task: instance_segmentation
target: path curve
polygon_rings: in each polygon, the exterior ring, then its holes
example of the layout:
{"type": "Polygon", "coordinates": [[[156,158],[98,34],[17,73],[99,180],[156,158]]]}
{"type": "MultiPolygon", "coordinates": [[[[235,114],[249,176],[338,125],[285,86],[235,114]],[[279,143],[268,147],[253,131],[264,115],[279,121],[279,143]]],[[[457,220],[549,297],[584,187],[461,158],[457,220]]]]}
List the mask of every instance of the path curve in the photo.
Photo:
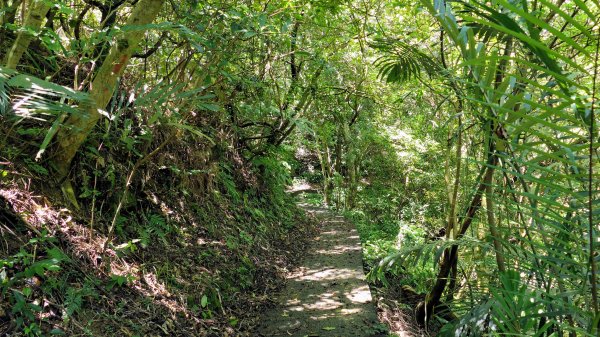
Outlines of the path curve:
{"type": "Polygon", "coordinates": [[[286,287],[276,299],[277,305],[264,315],[261,325],[257,329],[258,336],[267,337],[275,336],[322,337],[364,337],[387,336],[377,330],[378,323],[376,311],[363,270],[360,239],[355,227],[341,216],[332,214],[329,210],[321,207],[311,207],[305,204],[299,204],[308,212],[317,216],[321,222],[319,234],[309,248],[301,266],[288,275],[286,287]]]}

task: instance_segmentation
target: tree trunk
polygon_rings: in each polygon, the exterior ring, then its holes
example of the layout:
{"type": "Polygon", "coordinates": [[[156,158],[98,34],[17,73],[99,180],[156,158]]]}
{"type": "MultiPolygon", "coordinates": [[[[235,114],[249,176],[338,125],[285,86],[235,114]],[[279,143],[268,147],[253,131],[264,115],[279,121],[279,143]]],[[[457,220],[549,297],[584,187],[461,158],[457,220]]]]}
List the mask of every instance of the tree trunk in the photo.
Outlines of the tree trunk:
{"type": "Polygon", "coordinates": [[[13,24],[14,24],[18,7],[22,4],[22,0],[14,0],[10,6],[7,1],[4,1],[0,2],[2,8],[6,8],[4,13],[0,15],[0,26],[3,26],[8,23],[13,24]]]}
{"type": "Polygon", "coordinates": [[[489,184],[486,188],[486,210],[488,221],[489,230],[492,237],[496,258],[498,269],[501,273],[506,271],[504,258],[502,246],[500,242],[500,235],[498,231],[497,232],[496,222],[494,214],[493,191],[493,178],[489,184]]]}
{"type": "Polygon", "coordinates": [[[356,154],[352,147],[354,145],[349,141],[350,126],[344,122],[343,129],[343,140],[346,147],[346,154],[345,152],[346,159],[347,173],[345,176],[347,188],[346,191],[346,209],[353,209],[355,205],[355,200],[357,188],[356,183],[357,178],[356,169],[356,154]]]}
{"type": "Polygon", "coordinates": [[[344,139],[343,130],[338,129],[336,133],[335,148],[335,158],[334,171],[340,173],[338,174],[342,174],[342,159],[343,145],[344,139]]]}
{"type": "Polygon", "coordinates": [[[355,155],[354,153],[350,153],[347,158],[348,172],[348,187],[346,201],[346,208],[350,210],[354,208],[356,204],[357,184],[357,167],[355,155]]]}
{"type": "Polygon", "coordinates": [[[320,141],[318,137],[315,137],[316,149],[320,164],[321,168],[323,193],[324,201],[327,206],[331,203],[331,192],[330,183],[332,178],[331,175],[331,166],[330,159],[329,148],[326,141],[322,141],[323,151],[326,155],[321,152],[320,145],[320,141]]]}
{"type": "MultiPolygon", "coordinates": [[[[446,248],[442,256],[436,283],[426,298],[424,302],[419,303],[416,310],[417,321],[424,325],[432,316],[436,307],[441,303],[440,300],[448,282],[448,277],[454,265],[457,261],[458,253],[458,245],[452,245],[450,248],[446,248]]],[[[470,226],[477,211],[481,206],[482,202],[482,198],[487,186],[491,183],[494,171],[494,167],[497,161],[497,157],[495,153],[490,151],[484,175],[475,193],[457,234],[456,239],[461,238],[466,232],[470,226]]]]}
{"type": "MultiPolygon", "coordinates": [[[[457,137],[456,154],[456,161],[455,174],[456,174],[452,190],[450,197],[450,208],[448,216],[448,221],[446,231],[446,238],[456,237],[456,208],[458,201],[458,192],[460,184],[461,167],[462,159],[461,157],[462,153],[462,118],[459,114],[458,121],[457,131],[458,133],[457,137]]],[[[463,113],[460,110],[459,113],[463,113]]]]}
{"type": "MultiPolygon", "coordinates": [[[[23,24],[22,30],[18,33],[17,37],[8,53],[6,54],[4,63],[7,68],[16,69],[17,66],[32,40],[33,36],[30,32],[30,30],[37,31],[40,27],[43,20],[50,7],[46,2],[47,1],[39,0],[31,4],[28,11],[23,24]]],[[[4,21],[4,16],[2,20],[4,21]]]]}
{"type": "MultiPolygon", "coordinates": [[[[90,95],[91,101],[85,104],[79,114],[70,116],[60,130],[57,136],[58,146],[54,162],[59,180],[63,180],[68,174],[71,162],[76,153],[100,118],[99,111],[106,107],[112,96],[118,79],[123,73],[130,58],[136,49],[144,34],[144,29],[136,29],[123,33],[112,47],[94,79],[90,88],[90,95]]],[[[126,26],[141,26],[149,24],[154,20],[162,7],[164,0],[140,0],[135,7],[127,22],[126,26]]]]}

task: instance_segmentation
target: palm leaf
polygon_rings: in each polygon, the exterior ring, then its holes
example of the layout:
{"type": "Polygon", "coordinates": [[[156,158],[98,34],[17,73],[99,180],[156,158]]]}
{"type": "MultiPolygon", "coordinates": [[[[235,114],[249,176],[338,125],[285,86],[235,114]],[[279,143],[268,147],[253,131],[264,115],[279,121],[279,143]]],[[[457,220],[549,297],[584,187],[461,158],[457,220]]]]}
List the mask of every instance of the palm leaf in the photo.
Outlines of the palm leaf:
{"type": "Polygon", "coordinates": [[[387,39],[378,39],[370,45],[384,54],[375,61],[375,65],[379,68],[379,78],[384,79],[389,83],[391,82],[400,83],[407,81],[414,78],[419,78],[422,72],[431,76],[437,74],[442,68],[436,61],[416,47],[399,40],[387,39]]]}

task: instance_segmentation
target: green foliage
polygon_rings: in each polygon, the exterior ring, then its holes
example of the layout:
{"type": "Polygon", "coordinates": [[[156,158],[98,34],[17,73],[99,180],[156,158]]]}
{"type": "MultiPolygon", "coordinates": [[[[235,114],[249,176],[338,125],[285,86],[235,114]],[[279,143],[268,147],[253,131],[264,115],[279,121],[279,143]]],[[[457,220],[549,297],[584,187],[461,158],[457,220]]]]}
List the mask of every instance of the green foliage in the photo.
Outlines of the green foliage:
{"type": "MultiPolygon", "coordinates": [[[[52,238],[47,236],[47,232],[43,232],[41,237],[32,239],[25,245],[21,247],[15,255],[0,259],[0,297],[7,301],[12,306],[11,313],[14,317],[17,329],[21,330],[26,336],[39,336],[42,332],[39,325],[39,314],[43,311],[38,299],[34,300],[33,292],[35,288],[39,286],[40,281],[50,277],[61,269],[63,263],[68,258],[57,247],[45,248],[47,242],[51,242],[52,238]]],[[[43,291],[52,291],[52,289],[44,286],[43,291]]]]}
{"type": "Polygon", "coordinates": [[[292,181],[291,177],[292,169],[290,162],[295,161],[288,150],[282,149],[270,153],[266,156],[257,157],[252,161],[252,165],[257,169],[263,182],[265,191],[269,191],[271,194],[271,201],[275,203],[275,207],[285,208],[284,205],[286,204],[287,198],[285,191],[286,186],[290,185],[292,181]]]}
{"type": "MultiPolygon", "coordinates": [[[[473,305],[465,318],[486,322],[488,313],[492,323],[468,328],[459,324],[448,330],[461,335],[477,335],[491,330],[501,334],[516,334],[549,335],[558,330],[589,331],[593,320],[585,311],[585,304],[597,286],[582,280],[581,275],[590,272],[589,255],[595,250],[580,249],[566,257],[561,252],[588,245],[585,241],[596,236],[595,230],[589,230],[593,216],[584,199],[591,203],[594,196],[589,189],[598,184],[589,173],[593,135],[584,101],[590,97],[590,86],[596,79],[580,67],[580,63],[594,64],[591,51],[563,31],[571,26],[572,32],[583,32],[581,22],[549,1],[543,1],[543,5],[552,8],[552,15],[559,14],[566,22],[560,31],[544,20],[540,13],[529,12],[528,2],[462,3],[420,1],[438,21],[446,35],[460,53],[458,65],[450,69],[450,73],[463,74],[460,78],[448,78],[458,98],[480,126],[479,137],[487,147],[482,152],[485,157],[490,155],[484,151],[498,152],[501,162],[495,169],[498,173],[492,191],[500,229],[495,229],[489,224],[490,230],[501,230],[490,239],[500,243],[505,249],[492,248],[477,238],[485,228],[479,226],[457,239],[418,245],[390,256],[382,261],[384,269],[412,256],[423,261],[439,261],[445,248],[455,247],[465,252],[466,268],[472,268],[480,274],[490,273],[488,289],[493,293],[493,304],[473,305]],[[495,268],[476,252],[492,252],[518,268],[518,272],[507,272],[498,280],[493,278],[495,268]],[[539,33],[544,29],[553,33],[554,40],[544,40],[539,33]],[[550,303],[546,298],[555,297],[555,292],[570,297],[550,303]],[[578,65],[568,54],[578,51],[578,65]],[[571,285],[582,283],[588,285],[586,290],[571,285]],[[531,275],[528,280],[519,280],[520,275],[531,275]],[[558,40],[562,48],[551,48],[558,40]],[[557,242],[551,242],[548,237],[559,238],[557,242]]],[[[484,298],[484,293],[478,293],[471,301],[484,298]]],[[[455,307],[459,310],[469,305],[456,303],[455,307]]],[[[482,160],[475,160],[477,166],[486,167],[482,160]]],[[[474,195],[474,190],[470,189],[468,195],[474,195]]]]}
{"type": "MultiPolygon", "coordinates": [[[[81,112],[98,112],[104,117],[85,139],[64,182],[72,182],[83,207],[77,215],[90,220],[90,241],[114,216],[114,241],[106,245],[129,263],[146,259],[153,248],[194,247],[197,235],[204,246],[196,258],[213,269],[229,262],[227,270],[201,276],[202,291],[188,299],[188,306],[207,319],[215,319],[237,291],[252,291],[260,268],[253,251],[267,240],[280,240],[298,223],[285,190],[296,174],[321,189],[324,196],[306,195],[304,201],[342,209],[357,223],[372,276],[395,286],[406,283],[426,293],[435,281],[442,255],[457,249],[456,275],[437,275],[441,281],[460,285],[445,292],[448,308],[462,317],[441,330],[448,335],[506,334],[559,335],[564,331],[593,336],[599,319],[595,306],[598,205],[597,153],[598,23],[597,4],[580,1],[462,1],[422,0],[414,2],[270,1],[265,3],[171,2],[150,25],[125,25],[128,16],[139,2],[117,1],[110,4],[77,1],[53,3],[40,31],[22,25],[28,6],[0,9],[0,54],[4,57],[18,32],[31,32],[33,40],[17,71],[0,67],[0,180],[10,186],[31,179],[46,188],[55,177],[57,146],[68,120],[91,117],[81,112]],[[117,86],[108,105],[89,101],[92,83],[112,46],[120,46],[124,32],[145,33],[131,60],[127,54],[107,78],[117,86]],[[491,172],[491,183],[482,181],[485,171],[491,172]]],[[[16,254],[2,260],[2,294],[15,306],[20,330],[31,336],[42,332],[32,288],[22,285],[31,277],[44,278],[50,292],[60,288],[71,318],[92,294],[91,285],[71,288],[47,280],[65,266],[66,259],[49,243],[29,242],[16,254]]],[[[172,287],[183,287],[174,262],[164,262],[157,272],[172,287]]],[[[117,274],[106,281],[111,289],[130,286],[135,280],[117,274]]],[[[242,326],[238,317],[225,317],[230,326],[242,326]]]]}
{"type": "MultiPolygon", "coordinates": [[[[12,123],[11,131],[18,125],[15,131],[22,136],[36,137],[38,149],[35,159],[39,159],[48,147],[62,122],[69,115],[80,115],[79,106],[90,103],[88,95],[58,84],[12,70],[0,66],[0,119],[8,123],[12,123]],[[43,128],[33,127],[33,123],[45,125],[43,128]]],[[[47,168],[32,162],[30,158],[24,158],[29,161],[29,166],[36,172],[43,175],[48,175],[47,168]]],[[[5,142],[6,137],[0,141],[5,142]]],[[[7,133],[6,138],[11,134],[7,133]]]]}
{"type": "Polygon", "coordinates": [[[133,275],[119,275],[111,274],[109,280],[106,285],[106,290],[110,290],[116,287],[123,287],[129,284],[135,279],[133,275]]]}
{"type": "Polygon", "coordinates": [[[242,201],[242,197],[238,191],[235,182],[231,173],[232,168],[224,163],[219,172],[218,180],[223,187],[224,191],[228,197],[230,197],[234,203],[238,203],[242,201]]]}
{"type": "Polygon", "coordinates": [[[68,321],[71,317],[82,309],[86,299],[88,298],[95,299],[98,295],[94,286],[90,281],[86,281],[79,287],[69,287],[66,292],[65,301],[64,305],[65,305],[66,316],[64,318],[65,321],[68,321]]]}
{"type": "Polygon", "coordinates": [[[379,77],[388,82],[402,83],[415,78],[419,78],[423,71],[430,76],[439,74],[443,69],[434,59],[417,48],[405,42],[399,40],[385,39],[378,39],[370,45],[385,54],[375,61],[375,66],[379,68],[379,77]]]}
{"type": "Polygon", "coordinates": [[[20,73],[14,70],[8,69],[0,66],[0,116],[6,116],[13,115],[23,119],[28,119],[45,120],[62,113],[79,113],[75,105],[68,104],[67,102],[78,102],[82,104],[89,101],[88,95],[54,83],[40,79],[34,76],[20,73]],[[15,104],[18,100],[19,104],[15,104]]]}
{"type": "Polygon", "coordinates": [[[314,206],[319,206],[323,205],[324,200],[322,195],[318,193],[302,193],[302,200],[308,204],[314,206]]]}
{"type": "Polygon", "coordinates": [[[160,239],[163,243],[163,244],[167,245],[167,236],[177,230],[173,225],[168,223],[164,217],[160,215],[152,213],[144,216],[143,220],[146,225],[139,226],[138,231],[140,235],[141,245],[145,248],[150,244],[150,240],[154,238],[160,239]]]}

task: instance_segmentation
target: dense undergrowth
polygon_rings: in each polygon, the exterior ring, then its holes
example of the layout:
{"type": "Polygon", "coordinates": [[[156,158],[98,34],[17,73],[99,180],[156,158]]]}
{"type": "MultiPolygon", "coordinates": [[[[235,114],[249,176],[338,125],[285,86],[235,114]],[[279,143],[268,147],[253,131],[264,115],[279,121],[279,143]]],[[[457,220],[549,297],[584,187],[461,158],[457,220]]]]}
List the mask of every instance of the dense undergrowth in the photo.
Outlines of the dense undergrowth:
{"type": "MultiPolygon", "coordinates": [[[[18,72],[0,67],[0,231],[2,235],[0,254],[0,334],[33,336],[48,335],[90,336],[211,336],[248,335],[258,320],[258,313],[270,303],[270,294],[280,287],[284,274],[294,263],[313,233],[313,223],[296,208],[293,198],[283,192],[290,181],[290,157],[285,149],[271,148],[258,155],[248,154],[237,146],[242,134],[220,114],[221,107],[211,102],[215,94],[200,95],[197,89],[186,89],[177,84],[156,83],[151,87],[138,84],[147,74],[134,74],[122,77],[106,111],[109,116],[89,136],[73,160],[68,180],[75,183],[72,191],[59,188],[66,178],[58,178],[54,135],[67,114],[74,112],[89,96],[63,86],[77,81],[77,61],[70,57],[54,56],[48,40],[33,41],[18,72]],[[24,106],[15,102],[23,97],[24,106]]],[[[12,29],[0,29],[3,58],[16,37],[12,29]]]]}
{"type": "MultiPolygon", "coordinates": [[[[212,140],[164,127],[145,127],[139,123],[141,103],[137,108],[118,107],[121,115],[92,136],[73,163],[73,178],[82,183],[76,189],[78,208],[65,199],[51,176],[51,168],[46,163],[32,160],[45,134],[44,123],[36,120],[15,121],[3,124],[0,181],[0,230],[2,234],[0,261],[0,333],[33,336],[43,335],[146,336],[153,335],[184,336],[218,336],[248,334],[257,321],[260,310],[270,303],[270,294],[281,285],[283,275],[302,251],[312,232],[311,222],[295,207],[293,198],[284,192],[290,173],[288,164],[272,158],[284,158],[285,152],[272,152],[248,161],[227,147],[228,139],[212,140]],[[138,166],[150,153],[153,159],[138,166]],[[165,143],[173,132],[178,136],[165,143]],[[196,143],[195,149],[188,146],[189,142],[196,143]],[[112,127],[119,132],[108,132],[112,127]]],[[[206,129],[213,139],[218,139],[211,129],[206,129]]]]}
{"type": "Polygon", "coordinates": [[[269,302],[269,294],[280,286],[282,275],[302,250],[302,244],[311,234],[308,222],[287,197],[278,201],[266,193],[257,196],[250,188],[243,193],[230,176],[225,176],[227,189],[203,196],[186,193],[184,188],[173,190],[171,184],[144,186],[130,192],[133,201],[118,215],[114,239],[105,247],[107,229],[115,210],[105,205],[113,197],[108,189],[99,186],[92,190],[98,208],[93,209],[93,202],[82,202],[81,210],[67,209],[55,198],[49,197],[44,175],[32,173],[32,168],[4,157],[11,165],[3,171],[1,194],[2,233],[0,329],[4,335],[19,332],[32,336],[44,334],[121,336],[126,335],[227,335],[250,330],[257,320],[256,313],[269,302]]]}

